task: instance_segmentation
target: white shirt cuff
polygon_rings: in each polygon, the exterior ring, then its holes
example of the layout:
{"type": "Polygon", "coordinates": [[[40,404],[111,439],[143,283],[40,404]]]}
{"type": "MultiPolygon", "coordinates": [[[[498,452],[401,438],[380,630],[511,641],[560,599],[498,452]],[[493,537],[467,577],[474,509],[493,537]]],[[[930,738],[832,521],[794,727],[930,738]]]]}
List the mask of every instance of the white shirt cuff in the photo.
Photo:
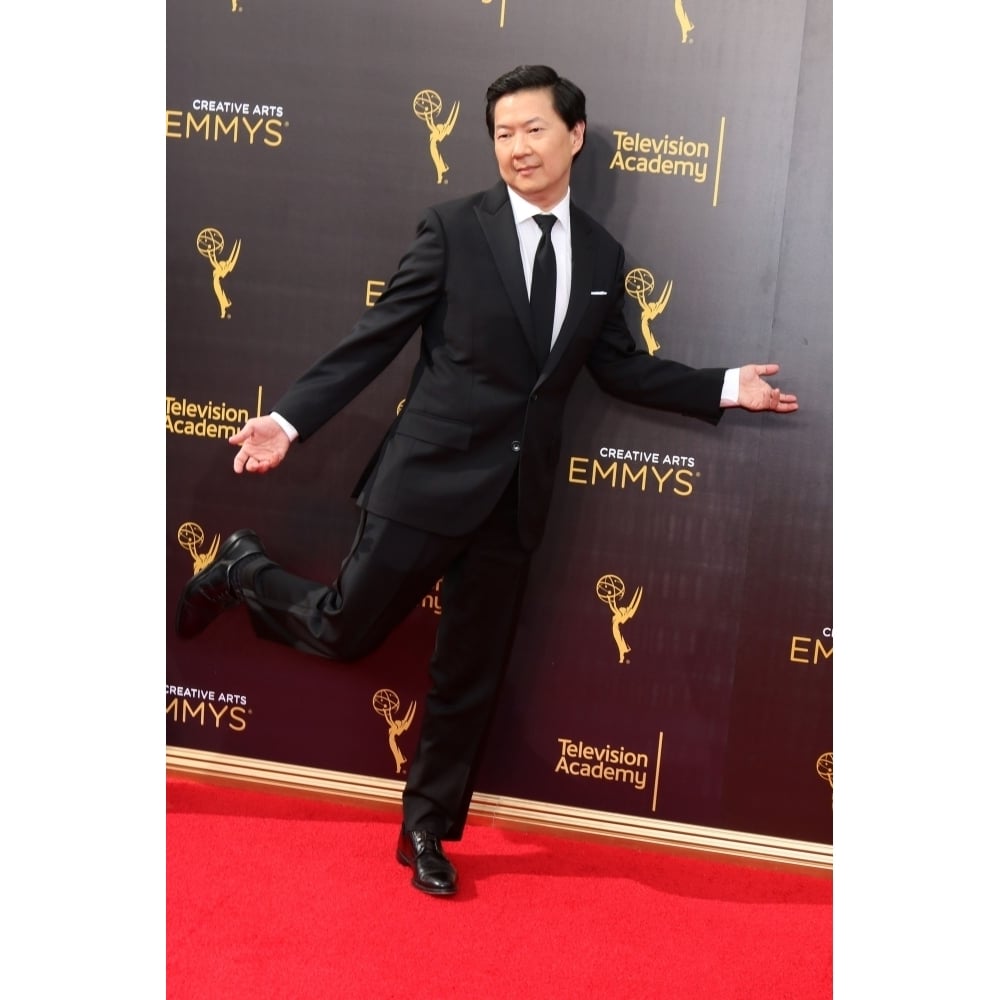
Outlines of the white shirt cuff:
{"type": "Polygon", "coordinates": [[[725,376],[721,394],[720,407],[726,408],[738,406],[739,386],[739,382],[740,368],[727,369],[725,376]]]}
{"type": "Polygon", "coordinates": [[[293,443],[298,437],[298,432],[286,419],[276,412],[272,411],[270,415],[279,425],[293,443]]]}

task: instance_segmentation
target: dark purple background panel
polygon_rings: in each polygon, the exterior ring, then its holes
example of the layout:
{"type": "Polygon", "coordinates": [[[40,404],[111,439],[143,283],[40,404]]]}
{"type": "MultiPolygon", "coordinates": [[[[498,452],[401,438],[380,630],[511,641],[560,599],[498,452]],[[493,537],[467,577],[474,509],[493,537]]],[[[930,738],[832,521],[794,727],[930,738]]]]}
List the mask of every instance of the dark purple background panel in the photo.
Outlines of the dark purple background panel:
{"type": "MultiPolygon", "coordinates": [[[[718,428],[609,401],[584,376],[571,397],[549,530],[536,556],[505,689],[479,783],[482,792],[824,843],[832,842],[831,787],[815,766],[832,749],[831,278],[831,17],[828,5],[798,0],[685,4],[694,29],[684,43],[673,3],[648,0],[623,7],[555,0],[543,4],[434,0],[418,6],[371,0],[362,4],[290,3],[175,0],[167,7],[167,609],[167,744],[378,777],[406,777],[388,739],[394,722],[399,754],[413,755],[438,609],[432,593],[385,645],[363,663],[344,668],[255,638],[242,611],[226,616],[195,642],[180,643],[172,633],[174,598],[216,537],[252,525],[274,557],[302,575],[331,579],[353,536],[357,515],[349,491],[405,392],[417,339],[372,386],[270,477],[233,476],[226,427],[270,407],[294,376],[346,333],[394,269],[426,205],[492,185],[497,173],[483,117],[483,93],[493,77],[521,62],[547,62],[581,85],[588,95],[588,142],[573,170],[573,196],[623,241],[629,267],[650,272],[649,304],[673,281],[668,307],[649,321],[662,355],[700,366],[778,360],[781,386],[801,397],[801,412],[785,418],[728,412],[718,428]],[[620,170],[621,159],[667,138],[707,143],[706,179],[620,170]],[[449,169],[440,185],[413,99],[423,89],[441,96],[440,123],[457,101],[455,128],[439,145],[449,169]],[[634,615],[621,625],[622,656],[596,583],[607,575],[620,579],[619,607],[634,599],[634,615]],[[201,232],[218,233],[217,262],[239,252],[220,284],[230,305],[221,307],[201,232]],[[250,106],[208,113],[194,108],[202,99],[250,106]],[[183,545],[178,530],[196,524],[205,538],[183,545]]],[[[637,298],[627,303],[640,347],[642,308],[637,298]]]]}

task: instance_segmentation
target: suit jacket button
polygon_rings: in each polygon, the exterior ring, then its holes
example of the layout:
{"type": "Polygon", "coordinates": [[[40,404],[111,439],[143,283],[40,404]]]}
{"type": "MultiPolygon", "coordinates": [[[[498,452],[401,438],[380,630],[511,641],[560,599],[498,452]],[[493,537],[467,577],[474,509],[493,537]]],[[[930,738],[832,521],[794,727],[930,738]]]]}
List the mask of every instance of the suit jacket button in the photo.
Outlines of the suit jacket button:
{"type": "Polygon", "coordinates": [[[519,440],[514,440],[511,444],[511,448],[513,452],[519,452],[521,449],[521,444],[519,440]]]}

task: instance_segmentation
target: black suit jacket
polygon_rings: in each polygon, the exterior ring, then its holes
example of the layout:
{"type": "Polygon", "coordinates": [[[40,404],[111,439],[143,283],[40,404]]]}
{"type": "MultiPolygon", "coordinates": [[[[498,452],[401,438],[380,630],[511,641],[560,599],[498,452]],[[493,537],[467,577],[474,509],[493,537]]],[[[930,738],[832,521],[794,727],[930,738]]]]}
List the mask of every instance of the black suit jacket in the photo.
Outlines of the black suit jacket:
{"type": "Polygon", "coordinates": [[[571,207],[572,278],[568,311],[552,351],[540,372],[532,352],[530,313],[515,224],[504,182],[487,191],[429,208],[418,225],[416,237],[377,303],[360,320],[347,337],[296,381],[274,407],[306,439],[348,403],[394,359],[417,329],[421,329],[420,351],[403,410],[391,426],[355,491],[361,505],[374,513],[431,532],[455,537],[473,530],[489,514],[516,471],[518,475],[518,524],[523,545],[530,549],[540,540],[556,475],[564,407],[575,378],[586,365],[601,388],[625,401],[718,422],[724,412],[719,405],[724,368],[697,369],[640,352],[624,318],[624,253],[620,244],[599,224],[576,206],[571,207]]]}

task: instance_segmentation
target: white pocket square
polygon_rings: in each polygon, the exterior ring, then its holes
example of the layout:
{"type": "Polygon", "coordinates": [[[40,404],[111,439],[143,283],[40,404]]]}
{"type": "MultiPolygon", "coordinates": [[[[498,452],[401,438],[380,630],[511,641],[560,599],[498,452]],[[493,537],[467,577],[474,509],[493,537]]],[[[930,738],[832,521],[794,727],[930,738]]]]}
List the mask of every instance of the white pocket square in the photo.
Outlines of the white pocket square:
{"type": "Polygon", "coordinates": [[[589,293],[593,296],[602,296],[607,295],[607,292],[602,290],[593,290],[589,293]]]}

